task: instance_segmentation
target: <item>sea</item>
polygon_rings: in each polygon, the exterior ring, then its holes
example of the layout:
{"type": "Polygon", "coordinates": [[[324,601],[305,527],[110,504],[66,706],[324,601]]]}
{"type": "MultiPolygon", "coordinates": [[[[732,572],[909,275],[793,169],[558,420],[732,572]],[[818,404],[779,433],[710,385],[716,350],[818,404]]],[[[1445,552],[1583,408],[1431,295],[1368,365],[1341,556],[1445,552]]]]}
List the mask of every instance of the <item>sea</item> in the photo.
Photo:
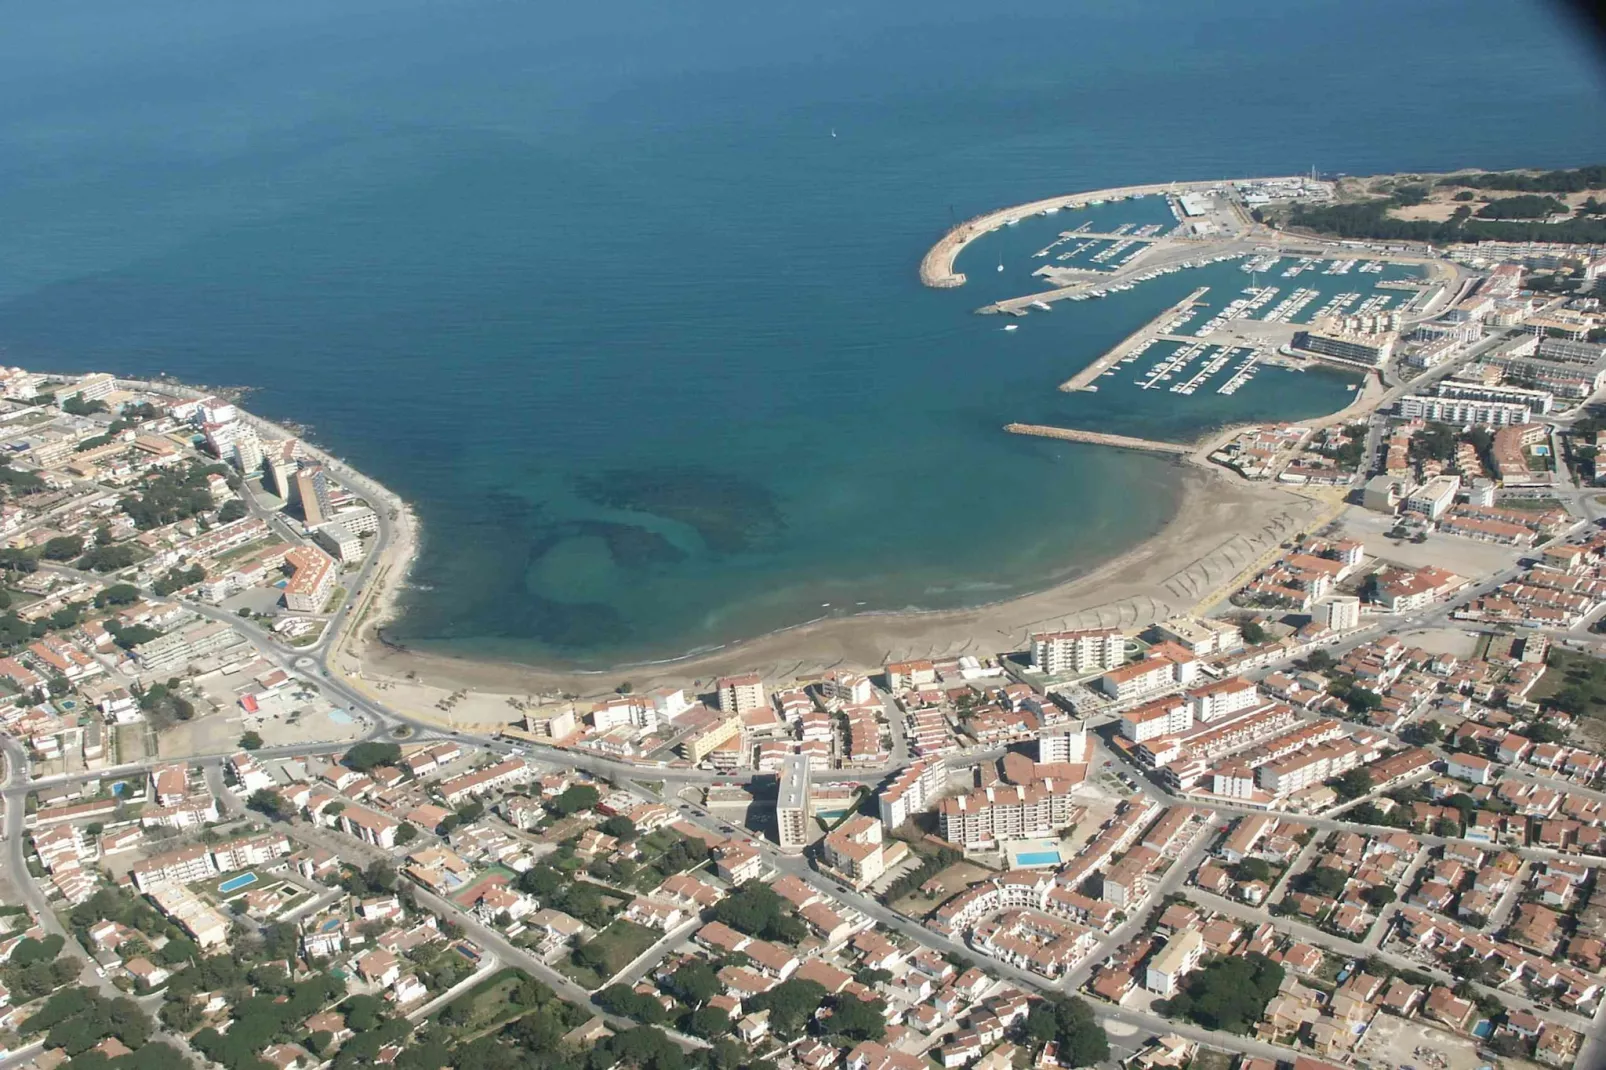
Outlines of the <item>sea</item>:
{"type": "MultiPolygon", "coordinates": [[[[973,309],[1042,286],[1035,252],[1075,225],[1170,222],[1165,201],[1154,198],[1023,220],[964,251],[965,288],[925,290],[915,275],[920,256],[956,219],[1034,198],[1119,184],[1254,175],[1597,163],[1606,134],[1603,61],[1558,7],[1473,0],[1233,0],[744,3],[733,0],[617,0],[601,5],[469,0],[287,0],[254,6],[183,0],[80,0],[33,8],[0,36],[0,359],[44,371],[104,370],[250,389],[245,403],[367,471],[415,504],[425,537],[391,641],[443,654],[595,669],[680,657],[826,616],[968,606],[1004,599],[1082,574],[1162,527],[1175,510],[1182,473],[1164,457],[1003,434],[1008,421],[1052,423],[1172,439],[1238,420],[1306,418],[1344,405],[1353,377],[1263,368],[1234,393],[1140,388],[1152,359],[1121,367],[1093,393],[1061,394],[1055,386],[1133,329],[1201,284],[1222,304],[1250,283],[1237,263],[1217,264],[1004,324],[973,309]]],[[[1380,276],[1273,273],[1261,285],[1365,294],[1380,276]]]]}

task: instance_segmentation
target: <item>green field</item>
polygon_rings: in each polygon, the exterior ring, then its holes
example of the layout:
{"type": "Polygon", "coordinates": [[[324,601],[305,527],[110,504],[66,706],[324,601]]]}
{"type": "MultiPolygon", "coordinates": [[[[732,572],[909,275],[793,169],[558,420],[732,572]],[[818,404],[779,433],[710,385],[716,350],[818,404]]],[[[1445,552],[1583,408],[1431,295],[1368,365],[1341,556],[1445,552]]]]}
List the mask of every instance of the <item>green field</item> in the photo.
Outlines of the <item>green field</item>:
{"type": "Polygon", "coordinates": [[[582,945],[557,965],[559,970],[590,990],[602,987],[618,972],[653,945],[661,934],[654,930],[622,919],[616,919],[591,940],[582,945]],[[585,961],[588,956],[596,956],[601,965],[590,965],[585,961]]]}

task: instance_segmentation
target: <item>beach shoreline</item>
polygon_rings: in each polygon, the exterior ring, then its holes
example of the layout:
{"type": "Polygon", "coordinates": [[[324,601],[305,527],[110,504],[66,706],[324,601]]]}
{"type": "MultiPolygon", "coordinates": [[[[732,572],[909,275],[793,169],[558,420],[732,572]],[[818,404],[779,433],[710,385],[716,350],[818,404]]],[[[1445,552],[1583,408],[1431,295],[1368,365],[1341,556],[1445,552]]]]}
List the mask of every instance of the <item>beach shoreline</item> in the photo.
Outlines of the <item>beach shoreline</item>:
{"type": "MultiPolygon", "coordinates": [[[[885,612],[815,620],[728,644],[716,650],[653,663],[628,664],[602,670],[583,670],[468,658],[387,644],[377,633],[387,616],[377,611],[359,616],[343,641],[338,662],[343,672],[385,690],[387,703],[412,697],[433,706],[445,695],[466,691],[525,697],[604,693],[627,681],[635,689],[663,685],[703,687],[720,675],[754,670],[779,683],[840,667],[874,671],[890,660],[992,655],[1020,649],[1031,631],[1094,626],[1136,627],[1194,608],[1200,597],[1236,576],[1267,550],[1324,521],[1324,501],[1274,486],[1256,486],[1235,479],[1223,470],[1187,463],[1176,510],[1159,532],[1082,574],[1035,592],[967,609],[885,612]]],[[[386,584],[383,605],[393,611],[400,584],[386,584]]]]}

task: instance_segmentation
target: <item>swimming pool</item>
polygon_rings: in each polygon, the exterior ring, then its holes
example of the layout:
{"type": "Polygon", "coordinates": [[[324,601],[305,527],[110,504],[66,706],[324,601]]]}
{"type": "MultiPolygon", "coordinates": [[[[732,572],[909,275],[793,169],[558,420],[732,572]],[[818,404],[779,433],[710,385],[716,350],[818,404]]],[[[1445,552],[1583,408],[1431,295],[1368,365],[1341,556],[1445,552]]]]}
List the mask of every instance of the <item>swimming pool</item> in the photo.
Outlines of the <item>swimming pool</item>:
{"type": "Polygon", "coordinates": [[[1050,865],[1057,864],[1061,861],[1060,854],[1056,851],[1047,851],[1020,852],[1015,855],[1017,862],[1023,865],[1050,865]]]}
{"type": "Polygon", "coordinates": [[[256,882],[257,878],[254,872],[247,872],[231,878],[219,884],[218,890],[223,893],[228,893],[248,886],[256,882]]]}
{"type": "Polygon", "coordinates": [[[828,822],[832,822],[841,818],[847,812],[844,810],[832,810],[828,811],[819,811],[816,816],[828,822]]]}
{"type": "Polygon", "coordinates": [[[327,716],[332,723],[341,724],[350,724],[353,718],[344,710],[339,708],[335,708],[330,710],[327,716]]]}

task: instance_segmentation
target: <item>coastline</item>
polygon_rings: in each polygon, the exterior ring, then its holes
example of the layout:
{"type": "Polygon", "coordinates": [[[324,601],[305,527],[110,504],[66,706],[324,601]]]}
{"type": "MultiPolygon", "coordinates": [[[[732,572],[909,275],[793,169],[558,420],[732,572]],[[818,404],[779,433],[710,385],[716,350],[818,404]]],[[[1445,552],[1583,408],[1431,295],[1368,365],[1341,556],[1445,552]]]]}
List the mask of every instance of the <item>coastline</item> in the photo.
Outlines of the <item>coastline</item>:
{"type": "Polygon", "coordinates": [[[1151,537],[1083,574],[1036,592],[968,609],[877,613],[812,621],[676,660],[584,672],[487,661],[386,646],[365,625],[349,643],[360,679],[385,689],[387,703],[406,696],[431,707],[444,696],[464,690],[485,692],[504,721],[510,712],[506,697],[599,693],[627,679],[635,689],[663,684],[688,685],[738,671],[757,671],[778,682],[842,667],[875,668],[889,660],[987,655],[1020,647],[1029,631],[1086,626],[1136,627],[1194,607],[1198,601],[1294,534],[1323,522],[1324,501],[1272,486],[1256,486],[1190,463],[1185,466],[1181,497],[1169,522],[1151,537]]]}
{"type": "MultiPolygon", "coordinates": [[[[1342,507],[1332,497],[1243,481],[1208,461],[1208,454],[1246,425],[1239,424],[1206,432],[1182,459],[1183,479],[1175,510],[1159,531],[1089,571],[1036,591],[965,609],[879,612],[809,621],[681,657],[598,670],[581,670],[442,654],[388,644],[378,631],[398,614],[401,594],[420,550],[421,530],[412,508],[399,495],[288,429],[254,414],[242,417],[276,436],[298,439],[351,490],[383,507],[391,530],[367,583],[339,618],[329,646],[329,668],[363,691],[384,691],[384,700],[425,718],[503,723],[516,715],[515,702],[543,695],[601,693],[628,679],[634,688],[663,684],[700,685],[719,675],[756,670],[777,682],[839,668],[874,669],[890,660],[987,655],[1020,648],[1031,631],[1098,626],[1137,628],[1167,616],[1203,608],[1224,587],[1291,535],[1322,525],[1342,507]]],[[[1141,185],[1079,192],[1003,208],[960,222],[927,251],[919,266],[922,284],[942,288],[962,286],[966,280],[952,266],[968,242],[1029,213],[1130,196],[1210,188],[1223,179],[1141,185]]],[[[1364,388],[1341,411],[1304,422],[1327,424],[1376,404],[1370,375],[1364,388]]],[[[206,390],[175,383],[120,379],[122,383],[183,397],[207,396],[206,390]]]]}

